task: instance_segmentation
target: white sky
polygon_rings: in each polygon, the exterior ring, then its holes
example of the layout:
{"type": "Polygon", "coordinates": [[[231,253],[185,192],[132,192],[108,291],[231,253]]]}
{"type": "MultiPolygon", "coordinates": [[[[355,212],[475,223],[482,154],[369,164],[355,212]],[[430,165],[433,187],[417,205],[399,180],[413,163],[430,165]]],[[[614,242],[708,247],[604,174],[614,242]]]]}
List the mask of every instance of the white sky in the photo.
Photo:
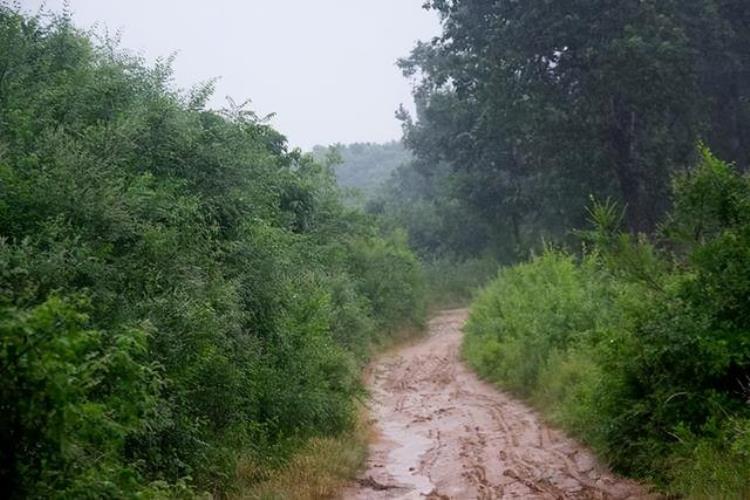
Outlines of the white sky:
{"type": "MultiPolygon", "coordinates": [[[[68,0],[76,25],[87,28],[98,22],[113,32],[121,30],[123,46],[145,56],[149,61],[176,52],[175,71],[176,85],[183,88],[220,76],[211,107],[224,107],[228,95],[238,102],[251,98],[251,108],[260,114],[278,113],[272,123],[289,138],[291,145],[307,149],[316,144],[360,142],[381,142],[400,138],[400,124],[393,116],[400,103],[412,108],[411,83],[402,76],[395,64],[396,58],[407,56],[417,40],[428,40],[439,32],[437,14],[421,9],[421,0],[68,0]]],[[[65,0],[20,0],[23,6],[34,13],[43,2],[50,9],[59,11],[65,0]]]]}

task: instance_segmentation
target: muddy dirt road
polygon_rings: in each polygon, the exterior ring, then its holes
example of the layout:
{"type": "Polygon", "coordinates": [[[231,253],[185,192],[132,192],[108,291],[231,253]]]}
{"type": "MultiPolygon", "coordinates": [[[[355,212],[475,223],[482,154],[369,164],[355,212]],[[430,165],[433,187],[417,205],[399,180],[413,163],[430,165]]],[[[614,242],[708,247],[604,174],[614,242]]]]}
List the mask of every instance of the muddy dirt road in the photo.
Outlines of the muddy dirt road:
{"type": "Polygon", "coordinates": [[[385,356],[373,366],[370,381],[372,396],[372,416],[377,437],[372,444],[367,465],[357,484],[344,493],[345,499],[461,499],[538,498],[542,499],[583,498],[608,499],[649,498],[645,489],[633,482],[615,476],[597,462],[590,452],[558,431],[548,428],[531,409],[480,380],[460,363],[459,356],[461,328],[468,314],[464,309],[442,312],[429,323],[429,336],[418,343],[385,356]]]}

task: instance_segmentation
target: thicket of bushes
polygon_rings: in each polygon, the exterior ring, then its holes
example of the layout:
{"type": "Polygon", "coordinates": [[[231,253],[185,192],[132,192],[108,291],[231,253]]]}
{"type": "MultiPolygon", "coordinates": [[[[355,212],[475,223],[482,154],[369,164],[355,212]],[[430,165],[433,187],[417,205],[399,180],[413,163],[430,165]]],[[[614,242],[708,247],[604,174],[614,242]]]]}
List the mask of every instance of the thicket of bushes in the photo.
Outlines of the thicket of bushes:
{"type": "Polygon", "coordinates": [[[671,492],[695,497],[740,498],[750,497],[750,176],[742,175],[704,150],[700,166],[675,178],[673,210],[660,229],[656,244],[618,232],[619,212],[610,204],[597,204],[591,212],[598,228],[584,236],[588,247],[581,259],[559,250],[549,250],[529,262],[504,269],[473,305],[464,348],[465,357],[482,375],[533,401],[553,420],[584,439],[620,471],[655,481],[671,492]]]}
{"type": "Polygon", "coordinates": [[[488,255],[480,257],[463,259],[452,256],[432,257],[426,257],[422,259],[427,293],[427,303],[434,308],[462,307],[469,304],[478,291],[494,277],[498,267],[498,260],[488,255]]]}
{"type": "Polygon", "coordinates": [[[25,16],[13,8],[0,6],[0,387],[0,490],[14,498],[89,498],[142,496],[231,490],[236,462],[249,460],[266,467],[277,465],[309,437],[337,434],[352,422],[354,400],[361,392],[358,369],[376,335],[422,319],[422,280],[418,261],[399,238],[382,237],[373,219],[343,207],[330,171],[286,145],[284,137],[251,112],[237,106],[219,113],[205,109],[210,84],[183,93],[172,89],[169,63],[147,64],[105,40],[76,30],[66,16],[25,16]]]}

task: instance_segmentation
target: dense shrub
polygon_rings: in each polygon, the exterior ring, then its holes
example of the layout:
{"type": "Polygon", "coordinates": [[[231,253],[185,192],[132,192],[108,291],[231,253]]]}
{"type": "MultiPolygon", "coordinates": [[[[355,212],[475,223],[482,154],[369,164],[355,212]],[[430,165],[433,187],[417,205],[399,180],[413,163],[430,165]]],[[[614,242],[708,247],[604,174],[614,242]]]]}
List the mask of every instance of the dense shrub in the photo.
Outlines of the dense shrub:
{"type": "Polygon", "coordinates": [[[350,248],[350,264],[357,278],[359,290],[369,301],[379,320],[379,327],[391,331],[405,318],[409,318],[412,323],[419,323],[424,313],[424,287],[419,260],[408,250],[404,239],[396,238],[390,241],[385,240],[359,241],[350,248]]]}
{"type": "Polygon", "coordinates": [[[594,343],[609,318],[611,298],[601,275],[591,260],[579,266],[572,257],[550,249],[543,256],[534,258],[530,263],[502,269],[497,279],[488,286],[472,305],[472,313],[467,328],[470,333],[464,346],[466,354],[481,371],[527,397],[538,384],[540,374],[548,360],[558,352],[565,352],[573,344],[594,343]]]}
{"type": "Polygon", "coordinates": [[[144,362],[146,333],[133,328],[117,332],[101,332],[87,329],[86,303],[50,296],[43,304],[23,310],[5,306],[0,313],[0,365],[3,373],[1,421],[2,425],[3,481],[12,492],[25,490],[41,497],[67,496],[81,498],[90,497],[92,486],[98,494],[116,496],[118,492],[138,488],[135,468],[123,466],[120,462],[127,436],[139,429],[147,412],[154,408],[153,384],[158,381],[154,367],[144,362]],[[63,471],[67,477],[64,483],[55,477],[63,471]]]}
{"type": "Polygon", "coordinates": [[[481,374],[536,402],[552,418],[589,442],[619,470],[656,481],[675,493],[703,497],[745,498],[750,492],[750,450],[748,436],[750,413],[750,180],[703,149],[700,166],[674,179],[674,209],[663,226],[660,246],[614,231],[618,218],[611,206],[599,204],[592,212],[599,228],[587,235],[593,245],[582,260],[552,250],[530,262],[504,270],[474,303],[464,353],[481,374]]]}
{"type": "Polygon", "coordinates": [[[436,257],[429,259],[424,259],[423,264],[425,280],[428,294],[428,301],[432,307],[452,307],[463,306],[469,303],[478,289],[488,283],[496,274],[499,266],[497,260],[489,256],[461,259],[449,257],[436,257]]]}
{"type": "Polygon", "coordinates": [[[11,497],[97,498],[230,489],[237,459],[251,455],[254,463],[278,465],[306,438],[342,433],[353,420],[353,401],[361,392],[358,368],[378,330],[420,320],[421,275],[415,259],[400,239],[382,236],[372,218],[343,207],[330,170],[297,151],[288,151],[284,137],[249,110],[236,106],[218,113],[205,108],[210,85],[183,92],[171,89],[169,64],[149,66],[105,40],[77,31],[66,16],[26,16],[0,5],[0,344],[0,369],[3,379],[0,404],[0,488],[11,497]]]}

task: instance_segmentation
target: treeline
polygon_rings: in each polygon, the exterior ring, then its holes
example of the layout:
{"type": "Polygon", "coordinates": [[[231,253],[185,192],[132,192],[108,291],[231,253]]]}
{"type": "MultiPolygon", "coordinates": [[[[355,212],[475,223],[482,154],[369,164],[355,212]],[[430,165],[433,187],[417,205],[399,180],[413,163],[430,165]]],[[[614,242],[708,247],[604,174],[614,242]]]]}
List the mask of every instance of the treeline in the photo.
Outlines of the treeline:
{"type": "Polygon", "coordinates": [[[612,198],[627,207],[625,226],[630,232],[652,232],[668,208],[670,177],[696,162],[696,143],[702,139],[719,158],[735,163],[743,171],[750,165],[750,12],[750,4],[744,0],[660,0],[585,2],[443,0],[426,2],[442,19],[442,34],[431,42],[421,43],[400,64],[406,74],[417,77],[415,117],[403,112],[404,140],[416,161],[399,171],[393,187],[374,209],[391,215],[410,229],[411,242],[418,250],[433,254],[474,255],[488,252],[507,262],[524,257],[542,241],[573,241],[569,229],[584,227],[589,194],[612,198]]]}
{"type": "Polygon", "coordinates": [[[151,65],[118,49],[115,42],[76,30],[67,14],[27,16],[6,5],[0,7],[0,388],[0,489],[10,498],[124,498],[232,491],[237,462],[252,463],[258,480],[310,437],[337,435],[353,423],[355,399],[362,394],[359,369],[372,345],[403,324],[422,322],[422,280],[417,259],[399,238],[383,236],[373,218],[343,206],[331,171],[297,150],[289,151],[284,137],[243,106],[217,112],[206,109],[210,84],[185,92],[173,90],[168,60],[151,65]]]}
{"type": "Polygon", "coordinates": [[[463,353],[477,372],[535,403],[547,416],[594,447],[616,469],[652,482],[664,490],[679,497],[740,499],[750,497],[750,178],[703,150],[700,166],[674,180],[674,205],[658,231],[659,247],[620,230],[623,212],[611,203],[595,203],[590,212],[596,228],[581,235],[586,245],[582,256],[550,248],[527,263],[503,269],[472,306],[463,353]]]}
{"type": "Polygon", "coordinates": [[[381,144],[371,143],[337,144],[329,147],[319,145],[314,147],[312,153],[317,162],[331,162],[338,183],[341,187],[356,190],[361,197],[365,201],[372,197],[390,177],[397,168],[410,162],[412,156],[399,141],[392,141],[381,144]]]}

